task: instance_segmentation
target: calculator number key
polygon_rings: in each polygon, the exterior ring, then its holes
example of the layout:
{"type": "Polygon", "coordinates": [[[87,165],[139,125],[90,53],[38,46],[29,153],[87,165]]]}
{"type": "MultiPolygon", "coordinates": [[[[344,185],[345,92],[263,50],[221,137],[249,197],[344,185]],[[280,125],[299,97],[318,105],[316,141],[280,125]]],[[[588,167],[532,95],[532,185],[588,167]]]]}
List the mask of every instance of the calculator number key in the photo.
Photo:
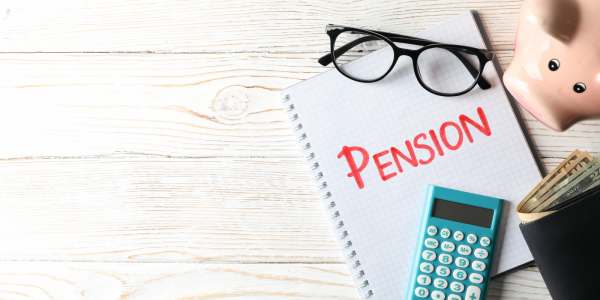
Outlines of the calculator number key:
{"type": "Polygon", "coordinates": [[[474,253],[475,257],[480,259],[484,259],[488,257],[488,251],[484,249],[480,248],[477,248],[474,253]]]}
{"type": "Polygon", "coordinates": [[[482,237],[480,241],[480,244],[485,247],[489,246],[491,243],[491,242],[490,238],[486,237],[482,237]]]}
{"type": "Polygon", "coordinates": [[[467,297],[464,299],[473,300],[480,300],[481,290],[479,287],[475,286],[469,286],[467,289],[465,297],[467,297]]]}
{"type": "Polygon", "coordinates": [[[438,247],[439,246],[439,242],[435,239],[431,238],[427,238],[425,241],[425,246],[428,248],[434,249],[438,247]]]}
{"type": "Polygon", "coordinates": [[[430,263],[423,262],[420,266],[420,270],[425,273],[432,273],[434,270],[434,266],[430,263]]]}
{"type": "Polygon", "coordinates": [[[463,299],[459,296],[454,294],[450,294],[448,298],[448,300],[461,300],[463,299]]]}
{"type": "Polygon", "coordinates": [[[427,231],[430,236],[434,236],[436,235],[438,231],[437,227],[433,226],[429,226],[427,230],[427,231]]]}
{"type": "Polygon", "coordinates": [[[429,261],[433,261],[435,260],[437,256],[436,253],[430,250],[425,250],[424,252],[423,250],[422,257],[423,259],[429,261]]]}
{"type": "Polygon", "coordinates": [[[426,275],[419,275],[417,279],[417,282],[421,285],[430,285],[431,283],[431,277],[430,277],[426,275]]]}
{"type": "Polygon", "coordinates": [[[443,264],[451,264],[453,260],[453,257],[451,255],[443,253],[444,254],[440,254],[439,258],[439,262],[443,264]]]}
{"type": "Polygon", "coordinates": [[[416,296],[421,298],[425,298],[429,295],[429,291],[425,288],[421,287],[417,287],[415,290],[415,294],[416,296]]]}
{"type": "Polygon", "coordinates": [[[464,234],[460,231],[456,231],[454,234],[454,239],[457,241],[462,241],[464,238],[464,234]]]}
{"type": "Polygon", "coordinates": [[[465,280],[467,277],[467,273],[464,271],[459,269],[455,269],[453,273],[453,277],[458,280],[465,280]]]}
{"type": "Polygon", "coordinates": [[[441,249],[444,251],[449,252],[453,252],[455,250],[455,246],[454,243],[448,241],[444,241],[441,246],[441,249]]]}
{"type": "Polygon", "coordinates": [[[484,276],[478,273],[471,273],[469,276],[469,280],[473,283],[478,284],[482,283],[484,279],[484,276]]]}
{"type": "Polygon", "coordinates": [[[437,300],[444,300],[445,298],[445,294],[443,292],[439,291],[433,291],[431,297],[432,299],[437,300]]]}
{"type": "Polygon", "coordinates": [[[460,257],[455,260],[456,267],[457,266],[461,268],[467,268],[469,265],[469,261],[468,259],[463,257],[460,257]]]}
{"type": "Polygon", "coordinates": [[[464,290],[464,285],[462,283],[458,282],[452,282],[450,286],[450,289],[454,292],[458,293],[462,293],[464,290]]]}
{"type": "Polygon", "coordinates": [[[472,266],[473,270],[478,271],[484,271],[486,268],[486,264],[484,262],[480,261],[473,261],[472,266]]]}
{"type": "Polygon", "coordinates": [[[471,254],[471,247],[467,245],[460,245],[458,248],[458,252],[459,254],[467,256],[471,254]]]}
{"type": "Polygon", "coordinates": [[[451,235],[451,231],[449,229],[445,228],[441,230],[440,234],[442,238],[449,238],[451,235]]]}
{"type": "Polygon", "coordinates": [[[439,266],[436,271],[436,272],[439,276],[443,276],[445,277],[450,275],[451,273],[449,268],[445,266],[439,266]]]}
{"type": "Polygon", "coordinates": [[[444,279],[440,278],[436,278],[434,282],[434,286],[439,289],[446,289],[448,286],[448,282],[444,279]]]}
{"type": "Polygon", "coordinates": [[[471,244],[472,244],[476,243],[478,238],[477,237],[475,234],[469,234],[467,237],[467,242],[471,244]]]}

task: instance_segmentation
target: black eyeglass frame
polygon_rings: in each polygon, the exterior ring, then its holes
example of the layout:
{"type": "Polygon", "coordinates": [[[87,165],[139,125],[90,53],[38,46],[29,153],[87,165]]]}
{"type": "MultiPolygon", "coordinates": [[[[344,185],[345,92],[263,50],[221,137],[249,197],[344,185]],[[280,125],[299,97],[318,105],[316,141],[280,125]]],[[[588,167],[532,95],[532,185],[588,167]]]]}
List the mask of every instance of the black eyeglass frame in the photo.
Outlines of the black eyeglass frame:
{"type": "Polygon", "coordinates": [[[415,74],[418,81],[422,87],[431,93],[440,96],[450,97],[463,95],[470,91],[477,85],[484,90],[491,88],[491,85],[482,75],[485,65],[492,60],[495,55],[493,51],[465,46],[461,45],[447,44],[440,43],[424,39],[386,32],[368,30],[340,25],[330,24],[326,26],[326,33],[330,38],[330,53],[321,57],[318,61],[321,65],[326,66],[332,62],[338,71],[347,78],[360,82],[367,83],[377,82],[387,76],[393,69],[399,58],[404,55],[411,57],[415,74]],[[392,48],[394,52],[394,58],[390,67],[383,75],[378,78],[370,80],[366,80],[355,78],[350,75],[346,74],[333,58],[338,57],[349,50],[356,45],[374,39],[367,36],[355,40],[350,42],[336,50],[334,49],[336,38],[342,33],[347,31],[358,32],[365,34],[374,36],[388,43],[392,48]],[[431,88],[422,81],[421,74],[418,65],[418,58],[421,53],[432,48],[441,48],[449,51],[455,55],[465,66],[469,72],[475,79],[473,83],[470,87],[463,91],[455,93],[442,93],[431,88]],[[459,53],[474,55],[478,58],[480,67],[479,70],[467,59],[459,53]],[[415,50],[402,48],[398,47],[394,42],[425,46],[415,50]]]}

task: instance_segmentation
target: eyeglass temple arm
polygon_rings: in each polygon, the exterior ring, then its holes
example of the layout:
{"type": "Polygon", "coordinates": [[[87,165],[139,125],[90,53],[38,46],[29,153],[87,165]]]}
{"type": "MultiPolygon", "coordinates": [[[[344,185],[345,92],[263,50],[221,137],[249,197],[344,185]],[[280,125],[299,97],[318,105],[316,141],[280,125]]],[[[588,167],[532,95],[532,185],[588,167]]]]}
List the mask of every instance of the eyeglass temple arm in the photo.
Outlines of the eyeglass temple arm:
{"type": "MultiPolygon", "coordinates": [[[[376,32],[388,36],[392,41],[397,42],[425,46],[439,43],[419,38],[374,31],[376,32]]],[[[346,44],[335,50],[334,53],[338,57],[351,49],[358,44],[374,40],[378,40],[378,38],[373,36],[366,36],[357,39],[346,44]]],[[[471,62],[458,52],[463,52],[459,49],[454,50],[448,50],[452,53],[463,63],[471,75],[476,79],[479,74],[479,72],[471,62]]],[[[317,60],[321,65],[326,66],[332,62],[332,57],[331,53],[328,53],[317,60]]],[[[491,84],[484,78],[480,76],[478,83],[481,89],[487,89],[491,88],[491,84]]]]}

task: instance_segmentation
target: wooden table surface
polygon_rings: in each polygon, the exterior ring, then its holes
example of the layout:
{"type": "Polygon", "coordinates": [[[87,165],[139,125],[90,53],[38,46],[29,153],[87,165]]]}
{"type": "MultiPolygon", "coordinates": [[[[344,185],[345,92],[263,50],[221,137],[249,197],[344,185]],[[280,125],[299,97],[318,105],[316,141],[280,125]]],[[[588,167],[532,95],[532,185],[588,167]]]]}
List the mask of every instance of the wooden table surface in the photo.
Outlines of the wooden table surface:
{"type": "MultiPolygon", "coordinates": [[[[0,1],[0,241],[0,299],[354,299],[358,297],[286,118],[277,92],[327,70],[315,60],[329,49],[324,27],[329,22],[413,34],[473,8],[479,11],[504,69],[512,59],[514,30],[521,0],[390,0],[169,1],[99,0],[91,1],[45,0],[0,1]]],[[[524,111],[527,123],[547,170],[553,168],[576,147],[598,156],[600,149],[600,121],[586,121],[563,133],[552,132],[524,111]]],[[[536,268],[532,267],[492,281],[489,299],[551,299],[536,268]]]]}

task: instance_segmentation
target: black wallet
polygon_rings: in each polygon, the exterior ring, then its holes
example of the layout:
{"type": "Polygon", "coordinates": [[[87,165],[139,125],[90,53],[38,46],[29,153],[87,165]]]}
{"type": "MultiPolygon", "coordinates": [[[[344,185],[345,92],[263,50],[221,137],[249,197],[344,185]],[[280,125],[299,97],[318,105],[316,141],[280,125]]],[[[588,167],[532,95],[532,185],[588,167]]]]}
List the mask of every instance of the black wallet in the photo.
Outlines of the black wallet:
{"type": "Polygon", "coordinates": [[[555,300],[600,299],[600,257],[595,256],[600,253],[600,186],[579,195],[552,209],[557,211],[549,215],[534,221],[520,225],[520,229],[552,297],[555,300]]]}

